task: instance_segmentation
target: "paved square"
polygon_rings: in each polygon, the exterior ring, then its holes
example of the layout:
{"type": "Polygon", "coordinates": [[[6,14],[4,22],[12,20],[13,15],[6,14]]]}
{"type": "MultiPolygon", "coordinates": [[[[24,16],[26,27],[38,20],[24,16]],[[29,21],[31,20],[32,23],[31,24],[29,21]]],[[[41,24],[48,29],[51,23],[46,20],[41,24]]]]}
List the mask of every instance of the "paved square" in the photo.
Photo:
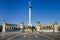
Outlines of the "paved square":
{"type": "Polygon", "coordinates": [[[4,32],[6,33],[0,32],[0,40],[60,40],[60,33],[46,33],[40,32],[42,33],[36,32],[30,33],[26,33],[14,32],[4,32]]]}

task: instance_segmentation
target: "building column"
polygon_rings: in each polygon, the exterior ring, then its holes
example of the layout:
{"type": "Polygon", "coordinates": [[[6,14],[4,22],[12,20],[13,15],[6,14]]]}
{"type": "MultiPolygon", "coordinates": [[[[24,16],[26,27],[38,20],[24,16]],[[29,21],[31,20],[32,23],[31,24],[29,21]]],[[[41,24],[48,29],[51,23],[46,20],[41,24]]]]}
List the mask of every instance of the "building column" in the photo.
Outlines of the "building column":
{"type": "Polygon", "coordinates": [[[23,32],[24,24],[25,23],[21,23],[20,26],[20,32],[23,32]]]}
{"type": "Polygon", "coordinates": [[[2,25],[2,32],[5,32],[6,22],[4,21],[2,25]]]}
{"type": "Polygon", "coordinates": [[[40,24],[37,24],[36,27],[36,31],[40,32],[41,31],[40,28],[40,24]]]}
{"type": "Polygon", "coordinates": [[[54,32],[58,32],[58,25],[54,24],[53,26],[53,30],[54,32]]]}
{"type": "Polygon", "coordinates": [[[53,25],[53,28],[54,32],[58,32],[58,25],[56,21],[53,25]]]}

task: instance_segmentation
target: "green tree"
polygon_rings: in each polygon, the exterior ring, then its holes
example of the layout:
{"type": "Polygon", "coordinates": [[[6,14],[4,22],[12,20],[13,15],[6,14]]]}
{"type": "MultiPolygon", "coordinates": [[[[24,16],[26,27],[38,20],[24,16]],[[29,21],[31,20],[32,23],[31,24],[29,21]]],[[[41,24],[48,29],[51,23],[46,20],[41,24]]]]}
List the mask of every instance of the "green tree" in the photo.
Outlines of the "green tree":
{"type": "Polygon", "coordinates": [[[0,25],[0,33],[2,30],[2,25],[0,25]]]}

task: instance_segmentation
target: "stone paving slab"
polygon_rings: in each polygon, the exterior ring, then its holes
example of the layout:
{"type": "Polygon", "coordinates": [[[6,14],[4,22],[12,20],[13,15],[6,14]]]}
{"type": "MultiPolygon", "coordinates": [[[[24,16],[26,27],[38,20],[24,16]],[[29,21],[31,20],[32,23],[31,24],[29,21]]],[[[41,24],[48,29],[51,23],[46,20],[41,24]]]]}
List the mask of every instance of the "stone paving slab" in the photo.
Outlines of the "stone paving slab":
{"type": "Polygon", "coordinates": [[[0,35],[1,33],[0,40],[60,40],[60,36],[59,35],[58,37],[59,33],[56,33],[57,36],[56,37],[52,34],[54,33],[44,33],[36,32],[30,33],[26,33],[14,32],[6,32],[6,34],[5,32],[3,36],[1,32],[0,35]]]}

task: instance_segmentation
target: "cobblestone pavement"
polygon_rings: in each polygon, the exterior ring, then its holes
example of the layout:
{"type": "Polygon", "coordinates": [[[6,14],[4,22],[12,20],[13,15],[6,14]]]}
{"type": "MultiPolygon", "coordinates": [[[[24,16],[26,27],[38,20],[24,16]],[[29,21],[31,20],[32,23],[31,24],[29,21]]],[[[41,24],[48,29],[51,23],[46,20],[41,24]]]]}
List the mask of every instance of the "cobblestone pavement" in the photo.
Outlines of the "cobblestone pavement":
{"type": "Polygon", "coordinates": [[[27,33],[13,32],[4,32],[6,33],[0,32],[0,40],[60,40],[60,33],[46,33],[40,32],[42,33],[39,32],[27,33]]]}

